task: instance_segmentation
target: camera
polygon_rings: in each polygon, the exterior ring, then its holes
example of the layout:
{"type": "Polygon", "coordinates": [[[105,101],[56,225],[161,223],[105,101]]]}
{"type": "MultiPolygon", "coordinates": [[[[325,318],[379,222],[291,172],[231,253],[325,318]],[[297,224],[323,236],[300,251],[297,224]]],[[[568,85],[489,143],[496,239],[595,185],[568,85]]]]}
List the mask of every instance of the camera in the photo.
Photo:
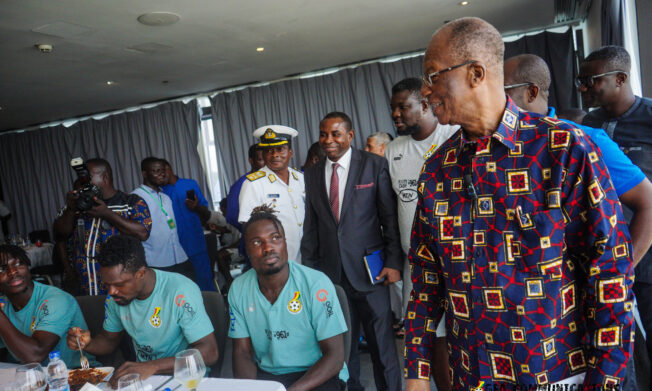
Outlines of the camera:
{"type": "Polygon", "coordinates": [[[82,157],[78,157],[71,160],[70,164],[77,174],[77,178],[78,182],[81,187],[77,190],[79,197],[77,200],[77,209],[82,212],[90,210],[96,203],[94,200],[95,197],[102,198],[102,192],[100,188],[90,182],[90,172],[82,157]]]}

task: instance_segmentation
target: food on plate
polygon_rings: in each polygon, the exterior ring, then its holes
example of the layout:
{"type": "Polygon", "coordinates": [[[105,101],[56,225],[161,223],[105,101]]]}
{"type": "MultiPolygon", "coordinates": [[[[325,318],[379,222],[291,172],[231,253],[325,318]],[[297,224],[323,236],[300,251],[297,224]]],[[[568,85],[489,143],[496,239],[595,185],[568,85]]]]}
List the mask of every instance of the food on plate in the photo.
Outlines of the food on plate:
{"type": "Polygon", "coordinates": [[[91,368],[89,369],[77,369],[69,371],[68,381],[70,386],[70,391],[77,391],[81,389],[85,383],[90,383],[96,385],[102,382],[110,373],[108,371],[95,368],[91,368]]]}

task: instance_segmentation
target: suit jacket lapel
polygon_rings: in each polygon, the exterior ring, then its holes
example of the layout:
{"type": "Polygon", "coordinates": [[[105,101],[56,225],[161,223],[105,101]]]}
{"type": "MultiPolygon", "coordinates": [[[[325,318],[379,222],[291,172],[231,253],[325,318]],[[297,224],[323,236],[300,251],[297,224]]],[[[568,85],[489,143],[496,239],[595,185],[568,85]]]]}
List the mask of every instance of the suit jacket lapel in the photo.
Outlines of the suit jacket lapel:
{"type": "Polygon", "coordinates": [[[345,213],[348,209],[352,199],[355,186],[359,181],[359,177],[361,170],[361,152],[353,147],[350,165],[347,178],[346,187],[343,200],[341,207],[340,218],[340,222],[341,222],[345,213]]]}

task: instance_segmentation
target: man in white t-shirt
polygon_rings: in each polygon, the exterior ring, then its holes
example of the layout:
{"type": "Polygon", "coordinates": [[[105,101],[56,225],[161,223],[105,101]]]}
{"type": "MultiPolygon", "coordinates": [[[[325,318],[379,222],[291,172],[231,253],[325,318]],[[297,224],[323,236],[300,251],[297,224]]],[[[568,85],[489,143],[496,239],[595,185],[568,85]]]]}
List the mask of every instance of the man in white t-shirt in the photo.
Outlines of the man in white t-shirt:
{"type": "MultiPolygon", "coordinates": [[[[412,289],[411,273],[407,256],[410,244],[410,235],[417,202],[417,185],[422,166],[427,158],[442,144],[459,129],[459,127],[439,124],[429,104],[420,94],[422,82],[419,78],[407,78],[397,83],[392,87],[391,110],[393,120],[399,136],[386,147],[385,156],[388,160],[392,187],[397,195],[399,228],[402,248],[405,256],[402,281],[396,282],[392,288],[393,307],[400,305],[400,314],[404,315],[412,289]]],[[[439,367],[433,366],[433,376],[439,391],[449,388],[447,365],[439,367]]],[[[444,319],[436,331],[437,337],[436,354],[446,353],[444,319]]],[[[447,362],[447,356],[443,356],[444,360],[433,360],[432,362],[447,362]]]]}

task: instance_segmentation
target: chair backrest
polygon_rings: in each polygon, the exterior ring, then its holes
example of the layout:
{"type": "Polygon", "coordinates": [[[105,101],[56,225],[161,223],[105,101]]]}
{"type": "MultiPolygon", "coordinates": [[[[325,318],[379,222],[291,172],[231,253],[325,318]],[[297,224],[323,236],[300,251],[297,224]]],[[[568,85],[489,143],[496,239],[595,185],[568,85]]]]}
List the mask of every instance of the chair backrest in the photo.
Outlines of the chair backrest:
{"type": "MultiPolygon", "coordinates": [[[[106,298],[105,294],[95,296],[77,296],[76,299],[80,307],[92,336],[97,334],[103,329],[103,325],[105,314],[105,307],[104,303],[106,298]]],[[[97,360],[105,366],[112,366],[116,368],[120,366],[125,361],[121,349],[116,349],[114,352],[108,355],[98,356],[97,360]]]]}
{"type": "Polygon", "coordinates": [[[220,377],[225,354],[226,338],[227,338],[229,318],[227,312],[223,296],[217,292],[203,291],[202,294],[205,308],[208,315],[214,328],[214,333],[217,341],[219,356],[218,360],[215,364],[211,366],[210,377],[220,377]]]}
{"type": "Polygon", "coordinates": [[[345,362],[348,364],[351,347],[351,329],[350,310],[347,296],[343,288],[339,285],[335,285],[337,295],[343,312],[347,327],[347,331],[344,335],[344,344],[345,362]]]}

